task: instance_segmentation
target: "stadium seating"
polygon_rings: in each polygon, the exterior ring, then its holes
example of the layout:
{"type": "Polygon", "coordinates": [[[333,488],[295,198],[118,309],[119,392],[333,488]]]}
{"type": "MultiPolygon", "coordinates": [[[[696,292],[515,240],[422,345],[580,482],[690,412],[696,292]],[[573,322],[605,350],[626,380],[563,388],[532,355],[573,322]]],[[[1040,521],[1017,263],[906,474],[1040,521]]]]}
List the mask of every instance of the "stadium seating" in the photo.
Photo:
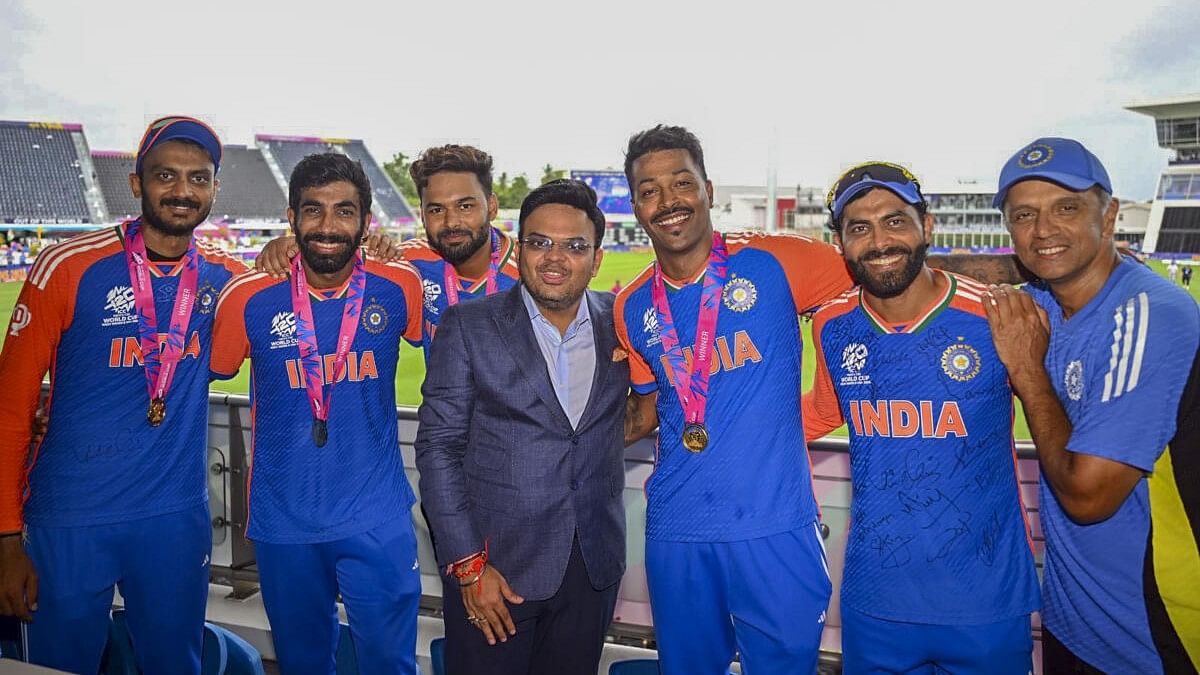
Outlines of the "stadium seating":
{"type": "Polygon", "coordinates": [[[431,641],[430,648],[430,654],[432,665],[433,675],[445,675],[444,655],[445,651],[445,638],[441,637],[431,641]]]}
{"type": "Polygon", "coordinates": [[[97,176],[97,180],[106,203],[109,216],[115,222],[139,215],[141,211],[140,202],[132,196],[128,176],[133,171],[134,157],[133,153],[105,151],[92,151],[92,162],[97,176]]]}
{"type": "Polygon", "coordinates": [[[307,155],[325,152],[340,152],[361,163],[372,185],[373,200],[378,203],[390,220],[411,221],[415,219],[415,215],[405,200],[397,191],[361,140],[282,136],[260,134],[256,136],[256,144],[274,159],[285,180],[289,177],[297,164],[307,155]]]}
{"type": "MultiPolygon", "coordinates": [[[[205,622],[201,664],[201,675],[266,675],[261,655],[255,648],[239,636],[218,625],[205,622]]],[[[113,610],[109,631],[109,639],[102,668],[104,675],[139,675],[124,609],[113,610]]]]}
{"type": "MultiPolygon", "coordinates": [[[[273,176],[259,149],[240,145],[225,145],[219,174],[220,188],[210,219],[236,222],[248,220],[282,221],[286,219],[286,197],[273,176]]],[[[141,214],[140,202],[133,198],[128,183],[128,174],[133,171],[134,157],[131,153],[109,152],[93,152],[92,157],[101,189],[107,203],[109,216],[115,221],[141,214]]]]}
{"type": "Polygon", "coordinates": [[[219,175],[221,186],[210,219],[243,220],[269,220],[280,221],[286,219],[286,197],[272,174],[259,149],[241,145],[225,145],[219,175]]]}
{"type": "Polygon", "coordinates": [[[653,659],[634,659],[632,660],[618,661],[611,664],[609,668],[608,675],[659,675],[660,671],[657,660],[653,659]]]}
{"type": "Polygon", "coordinates": [[[50,123],[0,121],[0,222],[85,223],[91,220],[82,168],[74,136],[82,136],[82,126],[50,123]]]}

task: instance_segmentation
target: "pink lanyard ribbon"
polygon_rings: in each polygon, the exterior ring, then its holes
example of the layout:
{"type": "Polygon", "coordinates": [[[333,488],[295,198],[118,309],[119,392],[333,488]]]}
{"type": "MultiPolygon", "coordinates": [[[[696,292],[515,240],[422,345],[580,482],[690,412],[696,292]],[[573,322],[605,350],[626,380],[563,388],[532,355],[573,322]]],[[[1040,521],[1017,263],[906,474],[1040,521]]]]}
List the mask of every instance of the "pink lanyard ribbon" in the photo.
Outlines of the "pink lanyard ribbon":
{"type": "Polygon", "coordinates": [[[141,219],[134,219],[127,224],[125,236],[125,251],[138,319],[138,335],[150,400],[147,418],[151,426],[159,426],[165,417],[165,398],[171,386],[178,365],[184,354],[189,323],[196,296],[198,281],[198,263],[195,242],[191,242],[184,257],[183,268],[176,294],[166,339],[160,348],[158,336],[158,322],[147,251],[141,229],[141,219]]]}
{"type": "Polygon", "coordinates": [[[683,352],[667,298],[664,278],[659,264],[655,263],[652,287],[652,301],[660,327],[660,339],[671,370],[673,385],[685,413],[684,445],[691,452],[700,452],[708,443],[708,434],[704,425],[710,372],[720,302],[727,271],[728,256],[726,247],[720,235],[714,232],[712,246],[702,286],[692,363],[690,369],[683,352]]]}
{"type": "MultiPolygon", "coordinates": [[[[494,228],[489,228],[491,249],[489,270],[488,268],[485,295],[489,296],[497,292],[497,280],[500,258],[500,247],[497,233],[494,228]]],[[[449,307],[458,304],[460,283],[457,273],[453,265],[446,261],[444,265],[444,283],[449,307]]]]}
{"type": "Polygon", "coordinates": [[[348,353],[356,335],[363,298],[365,283],[365,272],[361,254],[356,252],[353,270],[345,299],[333,363],[333,375],[327,386],[323,380],[322,358],[320,354],[306,276],[299,255],[293,260],[292,279],[292,307],[296,322],[296,334],[304,377],[306,393],[313,415],[312,434],[315,445],[322,448],[328,439],[328,418],[334,384],[344,376],[348,353]]]}

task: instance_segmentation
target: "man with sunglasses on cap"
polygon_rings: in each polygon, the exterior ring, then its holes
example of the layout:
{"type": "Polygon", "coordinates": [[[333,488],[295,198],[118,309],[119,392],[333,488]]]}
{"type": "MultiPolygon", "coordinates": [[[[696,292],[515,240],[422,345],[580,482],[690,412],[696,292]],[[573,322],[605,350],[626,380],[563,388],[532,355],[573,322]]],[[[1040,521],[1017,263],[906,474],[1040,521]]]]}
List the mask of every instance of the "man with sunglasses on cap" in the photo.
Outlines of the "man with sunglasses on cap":
{"type": "Polygon", "coordinates": [[[1112,236],[1119,209],[1108,174],[1098,158],[1077,141],[1063,138],[1040,138],[1021,149],[1003,166],[994,205],[1002,210],[1017,256],[1042,281],[1026,292],[998,286],[983,299],[997,351],[1007,368],[1013,389],[1021,399],[1041,464],[1040,513],[1046,544],[1043,596],[1043,671],[1049,673],[1195,673],[1200,665],[1200,402],[1200,307],[1182,290],[1117,250],[1112,236]]]}
{"type": "Polygon", "coordinates": [[[934,223],[916,177],[899,165],[875,162],[854,167],[840,178],[828,194],[834,237],[858,286],[826,304],[812,319],[817,371],[813,389],[804,399],[803,417],[807,440],[818,438],[849,421],[852,503],[841,596],[843,667],[845,673],[906,672],[932,668],[955,673],[1028,673],[1032,664],[1031,613],[1039,607],[1038,580],[1015,468],[1012,428],[1013,401],[1004,366],[996,355],[980,298],[987,287],[964,276],[930,268],[925,261],[934,223]]]}
{"type": "Polygon", "coordinates": [[[40,253],[18,298],[0,360],[0,530],[0,610],[28,622],[28,659],[33,662],[73,672],[97,672],[105,649],[114,585],[121,591],[139,668],[144,673],[199,673],[211,544],[206,478],[207,404],[212,321],[218,292],[245,265],[194,240],[192,231],[207,218],[216,196],[222,144],[208,125],[190,117],[166,117],[151,123],[140,144],[129,183],[142,205],[141,217],[52,246],[40,253]],[[31,423],[46,370],[50,373],[49,424],[41,441],[29,451],[31,423]]]}

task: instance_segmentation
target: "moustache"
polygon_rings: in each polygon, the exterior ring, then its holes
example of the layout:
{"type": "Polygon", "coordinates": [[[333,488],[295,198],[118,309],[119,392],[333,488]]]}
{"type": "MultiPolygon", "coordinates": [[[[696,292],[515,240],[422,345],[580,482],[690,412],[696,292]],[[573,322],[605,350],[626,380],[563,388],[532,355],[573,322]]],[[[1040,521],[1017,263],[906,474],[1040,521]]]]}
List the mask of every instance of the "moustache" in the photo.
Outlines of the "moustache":
{"type": "Polygon", "coordinates": [[[537,267],[536,270],[539,273],[551,273],[560,274],[564,276],[570,275],[570,270],[567,268],[557,264],[544,264],[537,267]]]}
{"type": "Polygon", "coordinates": [[[453,236],[462,236],[471,239],[474,237],[474,233],[470,230],[466,229],[449,229],[439,232],[437,238],[440,241],[453,236]]]}
{"type": "Polygon", "coordinates": [[[321,233],[311,233],[303,238],[303,243],[338,243],[348,245],[353,245],[353,241],[349,236],[337,234],[321,233]]]}
{"type": "Polygon", "coordinates": [[[160,201],[160,205],[164,207],[177,207],[190,208],[198,210],[200,209],[200,203],[194,200],[179,198],[166,198],[160,201]]]}
{"type": "Polygon", "coordinates": [[[869,252],[860,256],[859,261],[865,262],[894,255],[912,256],[913,250],[902,246],[894,246],[882,250],[869,252]]]}
{"type": "Polygon", "coordinates": [[[690,215],[694,213],[692,209],[684,207],[674,207],[655,214],[652,218],[650,222],[657,223],[664,219],[668,218],[677,214],[682,213],[690,215]]]}

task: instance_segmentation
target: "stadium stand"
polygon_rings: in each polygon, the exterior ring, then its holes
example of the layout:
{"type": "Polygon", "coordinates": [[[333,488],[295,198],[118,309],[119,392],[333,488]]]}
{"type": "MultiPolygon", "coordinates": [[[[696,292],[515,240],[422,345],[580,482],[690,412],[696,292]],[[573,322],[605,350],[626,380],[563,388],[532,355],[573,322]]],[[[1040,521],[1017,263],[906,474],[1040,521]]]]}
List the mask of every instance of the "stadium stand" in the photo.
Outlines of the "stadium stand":
{"type": "Polygon", "coordinates": [[[284,185],[299,161],[309,154],[324,152],[340,152],[361,163],[372,185],[373,198],[387,221],[412,222],[415,218],[415,214],[397,190],[361,140],[258,134],[255,138],[260,149],[273,160],[280,172],[280,179],[284,185]]]}
{"type": "Polygon", "coordinates": [[[224,145],[220,174],[221,185],[210,219],[214,220],[221,218],[234,221],[253,220],[281,221],[286,219],[286,195],[273,176],[268,165],[259,149],[243,145],[224,145]]]}
{"type": "Polygon", "coordinates": [[[87,183],[83,173],[90,170],[80,160],[79,148],[84,147],[82,125],[18,121],[0,121],[0,223],[88,223],[93,219],[87,200],[87,183]]]}
{"type": "Polygon", "coordinates": [[[93,151],[91,154],[99,185],[107,205],[110,217],[115,220],[122,220],[138,215],[141,210],[139,201],[133,197],[129,186],[128,175],[133,171],[134,157],[133,153],[114,151],[93,151]]]}
{"type": "MultiPolygon", "coordinates": [[[[224,145],[219,177],[221,185],[210,219],[236,222],[250,220],[281,221],[286,220],[286,198],[259,149],[242,145],[224,145]]],[[[116,221],[139,214],[141,210],[140,202],[132,197],[127,178],[133,168],[134,154],[120,152],[93,152],[92,156],[100,186],[108,206],[110,216],[116,221]]]]}

